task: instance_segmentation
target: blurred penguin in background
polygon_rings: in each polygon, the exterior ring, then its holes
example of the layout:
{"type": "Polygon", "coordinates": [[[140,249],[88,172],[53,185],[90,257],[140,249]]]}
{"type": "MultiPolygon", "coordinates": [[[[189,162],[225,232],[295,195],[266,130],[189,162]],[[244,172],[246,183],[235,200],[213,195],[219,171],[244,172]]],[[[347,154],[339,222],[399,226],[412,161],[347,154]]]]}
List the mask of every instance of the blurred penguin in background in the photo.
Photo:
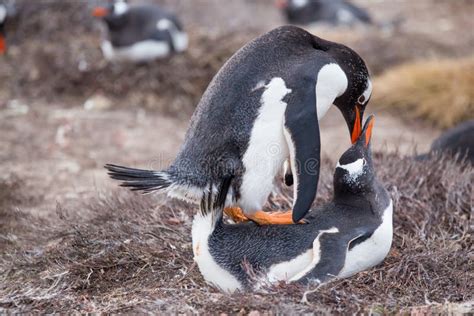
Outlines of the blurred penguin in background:
{"type": "Polygon", "coordinates": [[[5,55],[7,50],[6,31],[5,29],[7,21],[13,17],[16,13],[15,1],[13,0],[0,0],[0,55],[5,55]]]}
{"type": "Polygon", "coordinates": [[[188,46],[188,37],[176,16],[156,5],[130,5],[124,0],[114,0],[109,5],[102,7],[97,7],[92,11],[93,16],[102,19],[106,25],[108,30],[108,39],[103,41],[101,46],[104,57],[109,61],[118,62],[126,61],[133,62],[148,62],[156,59],[165,58],[175,53],[179,53],[185,51],[188,46]]]}
{"type": "Polygon", "coordinates": [[[355,24],[373,24],[372,20],[367,11],[354,5],[347,0],[277,0],[277,6],[283,13],[288,22],[292,24],[306,25],[319,22],[327,23],[333,25],[346,25],[351,26],[355,24]]]}
{"type": "Polygon", "coordinates": [[[465,161],[473,166],[474,166],[474,120],[468,120],[470,121],[463,122],[441,134],[432,144],[429,152],[416,157],[417,160],[423,160],[442,155],[448,155],[452,157],[457,161],[465,161]]]}

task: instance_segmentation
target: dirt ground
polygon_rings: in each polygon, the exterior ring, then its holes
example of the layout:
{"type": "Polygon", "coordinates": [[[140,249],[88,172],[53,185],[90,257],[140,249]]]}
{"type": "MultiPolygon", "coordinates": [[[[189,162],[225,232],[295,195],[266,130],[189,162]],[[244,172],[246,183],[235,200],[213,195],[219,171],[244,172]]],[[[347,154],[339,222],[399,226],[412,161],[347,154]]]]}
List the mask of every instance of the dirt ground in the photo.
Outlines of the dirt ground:
{"type": "MultiPolygon", "coordinates": [[[[171,306],[173,293],[182,298],[188,293],[197,300],[207,296],[218,307],[214,311],[247,313],[253,310],[291,311],[344,311],[348,304],[356,304],[359,309],[383,312],[385,306],[390,306],[390,312],[411,307],[407,294],[399,308],[385,300],[349,297],[341,292],[346,286],[352,289],[366,288],[372,282],[382,289],[381,279],[364,273],[351,283],[340,283],[306,303],[300,303],[304,290],[289,287],[278,290],[288,294],[280,309],[262,293],[234,298],[223,296],[204,285],[192,262],[188,237],[192,212],[189,207],[166,200],[127,194],[108,178],[102,166],[105,162],[158,169],[171,161],[183,140],[190,116],[208,82],[226,59],[247,40],[282,23],[281,17],[269,1],[231,0],[224,7],[221,0],[158,1],[179,12],[191,35],[191,48],[187,53],[171,59],[137,67],[109,65],[102,60],[98,46],[100,42],[100,26],[88,17],[85,1],[38,1],[40,12],[31,6],[11,31],[10,52],[0,63],[0,166],[3,171],[0,177],[0,240],[1,266],[0,310],[47,311],[127,311],[144,312],[156,310],[186,312],[207,311],[205,304],[184,299],[171,306]],[[56,243],[76,242],[76,231],[87,245],[88,233],[91,240],[110,241],[114,227],[126,230],[131,241],[140,232],[138,227],[162,223],[166,227],[153,233],[166,244],[179,244],[181,248],[170,270],[179,272],[179,278],[168,285],[152,278],[167,294],[163,296],[152,291],[153,284],[146,284],[146,293],[135,290],[147,299],[135,301],[138,295],[128,295],[128,283],[117,289],[112,298],[100,295],[83,285],[88,291],[71,291],[63,298],[47,292],[49,285],[55,292],[64,281],[58,269],[57,274],[46,272],[41,256],[57,248],[63,251],[56,243]],[[53,283],[35,283],[39,290],[30,295],[13,285],[21,283],[11,268],[15,254],[21,267],[53,283]],[[99,219],[114,216],[107,203],[119,209],[135,209],[134,214],[118,213],[117,222],[104,220],[103,237],[99,219]],[[155,215],[152,210],[175,210],[181,208],[188,210],[175,215],[155,215]],[[37,13],[34,18],[26,19],[29,10],[37,13]],[[34,253],[34,260],[24,255],[34,253]],[[181,284],[188,275],[191,280],[181,284]],[[141,219],[140,210],[145,210],[141,219]]],[[[404,1],[359,1],[360,5],[369,8],[380,23],[402,20],[393,33],[371,29],[333,30],[323,26],[310,27],[314,33],[349,44],[362,54],[375,76],[394,65],[423,58],[460,57],[474,53],[474,33],[465,30],[474,29],[473,4],[469,0],[456,2],[436,0],[404,1]]],[[[382,173],[394,193],[399,192],[388,174],[412,165],[399,162],[417,152],[424,152],[441,132],[428,122],[401,119],[389,110],[380,110],[372,103],[365,113],[375,113],[374,150],[380,154],[379,165],[386,156],[393,165],[382,173]]],[[[339,112],[333,108],[321,124],[323,154],[327,169],[323,176],[323,197],[329,194],[331,172],[336,160],[349,144],[348,131],[339,112]]],[[[451,277],[457,281],[472,275],[472,243],[466,242],[466,221],[470,221],[471,201],[460,205],[462,219],[454,218],[443,232],[456,240],[454,253],[470,260],[461,262],[451,277]]],[[[453,310],[472,311],[472,284],[464,284],[453,291],[453,305],[442,305],[441,294],[425,293],[425,300],[414,294],[413,306],[421,306],[420,311],[438,310],[447,313],[453,310]],[[430,294],[436,297],[436,302],[430,302],[430,294]]],[[[388,265],[370,272],[385,275],[402,261],[404,237],[415,238],[416,233],[401,230],[388,265]]],[[[131,255],[144,256],[143,265],[161,255],[154,241],[148,250],[131,255]]],[[[464,179],[473,174],[454,166],[449,177],[464,179]]],[[[433,241],[423,239],[412,244],[434,250],[433,241]]],[[[61,262],[67,257],[58,250],[51,262],[61,262]]],[[[83,248],[98,256],[105,250],[94,244],[95,249],[83,248]]],[[[154,268],[165,268],[152,264],[143,270],[150,278],[154,268]]],[[[419,207],[427,202],[409,195],[419,207]]],[[[101,278],[93,279],[100,292],[101,278]]],[[[401,217],[398,223],[404,227],[406,219],[401,217]]],[[[454,284],[434,283],[449,288],[454,284]]],[[[135,273],[124,274],[133,280],[135,273]]],[[[426,225],[422,219],[415,225],[426,225]]]]}

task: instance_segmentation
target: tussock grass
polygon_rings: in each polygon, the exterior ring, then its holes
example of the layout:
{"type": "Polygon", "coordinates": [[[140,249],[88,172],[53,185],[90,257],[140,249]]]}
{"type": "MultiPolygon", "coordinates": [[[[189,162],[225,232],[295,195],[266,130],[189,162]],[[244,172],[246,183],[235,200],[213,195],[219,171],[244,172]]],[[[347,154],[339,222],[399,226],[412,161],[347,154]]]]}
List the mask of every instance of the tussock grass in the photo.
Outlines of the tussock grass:
{"type": "MultiPolygon", "coordinates": [[[[245,313],[255,310],[277,313],[328,311],[354,312],[371,309],[382,313],[422,305],[417,311],[451,311],[452,305],[444,304],[467,302],[473,299],[474,285],[472,238],[469,226],[472,214],[473,169],[467,165],[456,164],[450,160],[438,158],[420,163],[410,159],[403,159],[394,155],[376,154],[375,159],[378,175],[391,193],[395,204],[393,248],[384,264],[345,280],[335,281],[316,290],[298,285],[279,285],[254,293],[226,295],[206,285],[193,262],[190,235],[191,219],[196,210],[187,204],[167,201],[159,197],[135,195],[122,189],[102,194],[77,209],[69,209],[64,205],[46,222],[33,218],[2,227],[5,233],[15,234],[12,245],[0,253],[0,309],[15,311],[68,312],[72,311],[87,312],[208,312],[245,313]],[[26,236],[36,235],[36,243],[32,244],[26,236]]],[[[329,170],[322,176],[318,204],[331,198],[332,163],[325,161],[322,170],[329,170]]],[[[287,199],[280,197],[272,200],[271,206],[275,209],[286,206],[287,199]]]]}
{"type": "Polygon", "coordinates": [[[448,128],[473,117],[474,109],[474,57],[464,59],[436,60],[406,64],[390,70],[375,80],[374,98],[373,103],[385,108],[398,110],[407,116],[424,119],[441,128],[448,128]]]}

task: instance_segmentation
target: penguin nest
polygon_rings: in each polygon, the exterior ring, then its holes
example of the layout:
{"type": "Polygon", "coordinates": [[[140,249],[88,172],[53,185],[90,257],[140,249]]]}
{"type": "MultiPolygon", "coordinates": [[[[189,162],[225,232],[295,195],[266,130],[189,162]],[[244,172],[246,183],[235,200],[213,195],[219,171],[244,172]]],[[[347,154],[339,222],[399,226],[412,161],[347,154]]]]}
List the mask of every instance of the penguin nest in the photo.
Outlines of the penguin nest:
{"type": "MultiPolygon", "coordinates": [[[[2,206],[0,227],[2,243],[0,261],[0,310],[28,312],[39,311],[48,313],[77,311],[82,312],[173,312],[185,313],[204,312],[247,313],[251,311],[270,311],[274,313],[307,312],[388,312],[392,311],[431,312],[466,312],[474,295],[472,235],[469,227],[473,209],[473,188],[474,170],[466,165],[457,165],[447,159],[438,159],[422,163],[392,155],[375,154],[375,159],[379,177],[391,193],[395,204],[393,249],[382,265],[348,279],[336,281],[316,289],[281,284],[252,293],[225,295],[206,285],[193,262],[190,235],[191,220],[196,208],[184,203],[168,201],[161,197],[136,195],[119,188],[114,192],[100,193],[96,199],[84,203],[79,208],[58,204],[56,215],[46,218],[29,216],[21,210],[28,192],[23,192],[15,179],[2,180],[2,192],[10,192],[2,206]],[[22,196],[20,203],[16,196],[22,196]]],[[[325,159],[317,204],[329,200],[331,196],[332,163],[325,159]]],[[[287,207],[288,200],[280,197],[272,200],[270,204],[273,209],[287,207]]]]}
{"type": "Polygon", "coordinates": [[[426,119],[438,127],[447,128],[472,118],[474,111],[474,56],[466,59],[444,60],[414,63],[394,68],[375,80],[374,97],[373,103],[381,107],[397,109],[401,113],[412,117],[426,119]]]}

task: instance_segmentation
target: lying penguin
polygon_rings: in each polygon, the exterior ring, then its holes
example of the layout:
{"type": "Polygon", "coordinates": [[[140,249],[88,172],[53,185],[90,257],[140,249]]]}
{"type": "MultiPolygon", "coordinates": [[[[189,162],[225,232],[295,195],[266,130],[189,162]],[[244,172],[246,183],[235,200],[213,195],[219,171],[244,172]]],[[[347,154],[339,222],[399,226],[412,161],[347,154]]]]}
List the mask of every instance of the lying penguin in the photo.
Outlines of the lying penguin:
{"type": "Polygon", "coordinates": [[[305,25],[318,22],[328,23],[334,25],[353,25],[358,23],[367,24],[372,24],[372,20],[368,12],[354,5],[346,0],[278,0],[277,5],[283,12],[286,18],[289,23],[305,25]]]}
{"type": "Polygon", "coordinates": [[[333,104],[340,110],[348,126],[352,141],[356,140],[360,133],[363,114],[372,92],[372,86],[365,63],[358,54],[346,46],[321,39],[296,26],[283,26],[267,33],[244,46],[225,64],[212,81],[203,96],[191,120],[190,126],[180,151],[170,167],[162,171],[142,170],[113,165],[106,165],[112,178],[123,182],[122,186],[145,192],[161,191],[197,204],[213,200],[224,180],[231,177],[230,198],[226,200],[226,213],[239,220],[249,219],[261,224],[283,224],[298,223],[309,210],[316,195],[319,177],[320,139],[318,122],[333,104]],[[261,210],[272,192],[285,162],[289,158],[295,200],[293,210],[280,213],[266,213],[261,210]]]}
{"type": "Polygon", "coordinates": [[[457,125],[440,135],[432,144],[429,153],[423,154],[416,157],[417,160],[424,160],[440,154],[448,154],[459,160],[465,159],[472,165],[474,165],[474,120],[470,120],[457,125]]]}
{"type": "Polygon", "coordinates": [[[148,62],[156,59],[168,57],[173,53],[177,53],[185,51],[188,45],[188,38],[176,16],[164,10],[160,7],[156,5],[143,5],[131,6],[124,0],[117,0],[107,7],[96,7],[93,11],[93,16],[102,18],[106,24],[109,32],[109,40],[105,40],[101,46],[104,57],[110,61],[148,62]]]}
{"type": "Polygon", "coordinates": [[[226,292],[252,289],[256,279],[251,279],[244,268],[244,262],[268,282],[314,282],[323,283],[335,278],[344,278],[377,265],[388,255],[392,241],[392,201],[388,193],[376,178],[372,162],[370,147],[371,133],[374,120],[372,115],[367,121],[360,137],[340,158],[334,174],[334,195],[332,201],[322,207],[314,209],[306,218],[308,222],[306,225],[275,225],[259,226],[253,223],[235,224],[228,224],[223,221],[223,209],[227,197],[225,193],[232,182],[230,176],[220,185],[216,199],[204,204],[194,219],[192,229],[192,239],[194,259],[206,281],[226,292]]]}

